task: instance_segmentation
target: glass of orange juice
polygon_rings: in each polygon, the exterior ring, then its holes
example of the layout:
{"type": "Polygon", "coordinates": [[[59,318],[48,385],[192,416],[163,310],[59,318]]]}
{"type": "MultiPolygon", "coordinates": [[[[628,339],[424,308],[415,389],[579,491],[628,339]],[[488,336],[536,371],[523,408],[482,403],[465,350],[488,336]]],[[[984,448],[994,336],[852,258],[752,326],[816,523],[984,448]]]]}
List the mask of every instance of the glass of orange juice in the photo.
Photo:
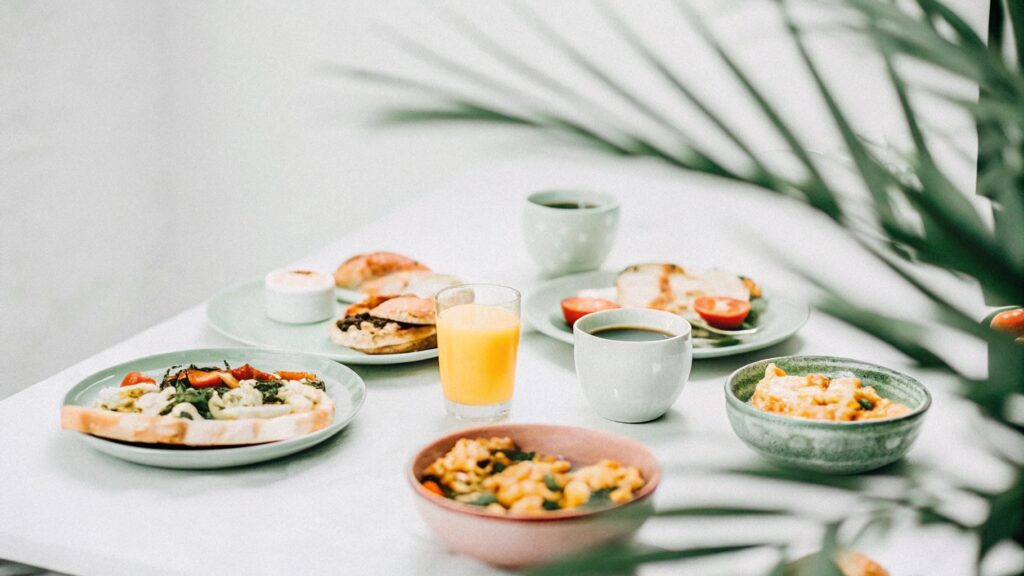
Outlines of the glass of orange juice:
{"type": "Polygon", "coordinates": [[[513,288],[488,284],[467,284],[444,289],[436,295],[437,330],[440,376],[448,413],[458,419],[491,421],[505,418],[510,411],[520,330],[520,293],[513,288]]]}

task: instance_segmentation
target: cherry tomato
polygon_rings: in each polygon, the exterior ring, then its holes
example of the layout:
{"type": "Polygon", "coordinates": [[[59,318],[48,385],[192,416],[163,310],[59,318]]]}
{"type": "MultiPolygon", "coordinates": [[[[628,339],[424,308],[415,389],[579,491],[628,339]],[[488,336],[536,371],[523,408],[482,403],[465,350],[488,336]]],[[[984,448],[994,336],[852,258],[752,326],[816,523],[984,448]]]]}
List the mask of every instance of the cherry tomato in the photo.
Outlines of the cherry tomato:
{"type": "Polygon", "coordinates": [[[730,330],[739,328],[751,311],[750,303],[739,299],[717,296],[703,296],[694,300],[693,306],[695,311],[710,325],[717,328],[730,330]]]}
{"type": "Polygon", "coordinates": [[[597,311],[620,308],[618,304],[610,300],[598,298],[576,297],[562,299],[561,304],[564,317],[566,322],[570,327],[574,325],[577,320],[586,315],[597,311]]]}
{"type": "Polygon", "coordinates": [[[1018,308],[1016,309],[1008,310],[1001,312],[994,317],[991,322],[991,327],[1000,331],[1024,336],[1024,308],[1018,308]]]}
{"type": "Polygon", "coordinates": [[[120,385],[121,387],[133,385],[141,383],[150,383],[154,384],[156,383],[154,379],[145,375],[140,372],[131,372],[126,374],[120,385]]]}
{"type": "Polygon", "coordinates": [[[195,388],[201,388],[216,387],[222,384],[222,380],[218,372],[207,372],[191,369],[187,371],[187,375],[190,385],[195,388]]]}

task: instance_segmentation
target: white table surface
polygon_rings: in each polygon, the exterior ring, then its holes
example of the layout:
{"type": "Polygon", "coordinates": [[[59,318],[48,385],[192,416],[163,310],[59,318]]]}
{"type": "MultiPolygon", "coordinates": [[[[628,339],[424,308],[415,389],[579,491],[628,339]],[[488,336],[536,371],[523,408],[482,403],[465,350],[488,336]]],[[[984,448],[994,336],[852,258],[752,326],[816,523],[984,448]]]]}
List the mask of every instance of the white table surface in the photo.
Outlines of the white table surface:
{"type": "MultiPolygon", "coordinates": [[[[432,537],[417,515],[402,471],[417,447],[462,424],[445,418],[435,360],[408,365],[353,368],[367,381],[368,399],[354,422],[339,436],[302,454],[259,465],[215,471],[176,471],[138,466],[95,452],[57,425],[63,393],[89,373],[131,358],[176,349],[235,345],[208,327],[201,304],[0,402],[0,558],[76,574],[240,573],[367,574],[487,574],[494,570],[465,557],[448,554],[432,537]]],[[[576,384],[571,347],[528,329],[522,339],[511,422],[547,422],[589,426],[647,441],[667,470],[657,497],[658,505],[726,501],[785,502],[813,517],[843,516],[854,501],[828,491],[802,494],[776,490],[772,484],[702,472],[704,468],[758,460],[731,432],[724,412],[723,381],[733,369],[759,358],[796,353],[845,355],[884,364],[919,377],[931,387],[936,398],[920,438],[908,459],[981,484],[1002,482],[1007,472],[977,448],[968,407],[942,390],[950,380],[914,368],[899,353],[827,316],[815,312],[797,337],[761,352],[695,363],[690,382],[669,415],[651,424],[629,425],[605,421],[590,410],[576,384]]],[[[665,259],[699,267],[716,263],[753,276],[776,289],[797,288],[791,276],[761,248],[768,244],[865,294],[908,295],[835,233],[801,206],[732,190],[734,207],[721,210],[722,185],[651,176],[643,190],[601,172],[590,184],[601,185],[623,199],[623,217],[618,242],[605,267],[612,270],[636,261],[665,259]]],[[[533,183],[519,169],[475,176],[396,209],[385,219],[356,228],[339,214],[339,241],[301,262],[330,270],[351,254],[374,249],[395,249],[467,280],[507,283],[527,290],[540,281],[523,248],[519,220],[522,198],[533,183]],[[492,182],[485,194],[477,186],[482,181],[492,182]]],[[[860,545],[896,574],[960,575],[969,573],[973,544],[948,530],[905,528],[886,542],[860,545]]],[[[818,535],[805,520],[651,521],[638,537],[650,544],[745,542],[752,538],[784,539],[812,548],[818,535]]],[[[758,573],[774,556],[763,549],[742,555],[738,561],[707,562],[699,573],[758,573]]],[[[969,362],[984,361],[973,352],[969,362]]]]}

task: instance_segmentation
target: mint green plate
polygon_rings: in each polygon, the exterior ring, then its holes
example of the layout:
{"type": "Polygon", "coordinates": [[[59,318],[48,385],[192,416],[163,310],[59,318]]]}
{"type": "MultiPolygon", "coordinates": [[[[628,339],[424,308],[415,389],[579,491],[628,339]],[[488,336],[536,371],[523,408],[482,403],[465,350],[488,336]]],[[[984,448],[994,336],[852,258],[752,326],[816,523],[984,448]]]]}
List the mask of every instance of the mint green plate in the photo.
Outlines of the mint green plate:
{"type": "Polygon", "coordinates": [[[327,393],[335,404],[335,418],[328,427],[298,438],[256,445],[212,448],[190,447],[165,447],[116,441],[79,433],[74,434],[88,445],[104,453],[127,461],[150,466],[183,469],[213,469],[247,465],[287,456],[321,443],[341,431],[355,416],[363,405],[366,394],[366,385],[354,371],[328,359],[303,354],[239,348],[184,350],[139,358],[99,371],[76,384],[65,396],[63,405],[92,406],[101,389],[118,385],[125,374],[134,371],[142,372],[159,381],[167,368],[177,365],[218,365],[225,361],[234,366],[240,366],[248,362],[263,370],[282,370],[314,372],[324,381],[327,393]]]}
{"type": "Polygon", "coordinates": [[[262,280],[255,280],[228,288],[220,292],[209,301],[206,312],[209,325],[225,336],[242,343],[262,348],[299,352],[328,358],[350,364],[371,364],[376,365],[405,363],[438,357],[437,349],[395,354],[371,355],[337,345],[330,340],[328,327],[346,306],[337,306],[337,313],[334,318],[320,322],[307,324],[287,324],[272,320],[264,314],[264,286],[262,280]]]}
{"type": "Polygon", "coordinates": [[[354,303],[363,299],[366,295],[359,291],[345,288],[335,287],[335,294],[336,298],[339,302],[348,303],[354,303]]]}
{"type": "MultiPolygon", "coordinates": [[[[574,344],[573,331],[564,320],[561,308],[561,300],[575,295],[582,290],[603,289],[613,287],[618,273],[613,271],[597,271],[562,277],[546,282],[527,295],[524,309],[525,315],[532,326],[545,335],[569,344],[574,344]]],[[[739,354],[768,347],[785,340],[797,332],[806,322],[809,316],[809,309],[806,304],[778,296],[766,290],[764,296],[767,306],[761,319],[762,331],[744,338],[738,343],[721,347],[693,346],[693,359],[712,358],[739,354]]]]}

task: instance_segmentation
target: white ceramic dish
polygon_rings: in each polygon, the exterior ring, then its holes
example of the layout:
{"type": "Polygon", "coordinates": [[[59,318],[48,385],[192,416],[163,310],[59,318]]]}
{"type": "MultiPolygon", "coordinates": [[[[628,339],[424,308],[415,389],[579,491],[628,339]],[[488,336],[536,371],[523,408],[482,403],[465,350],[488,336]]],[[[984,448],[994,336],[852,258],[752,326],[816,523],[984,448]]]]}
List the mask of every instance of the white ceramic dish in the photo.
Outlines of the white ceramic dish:
{"type": "Polygon", "coordinates": [[[158,380],[168,367],[176,365],[216,365],[226,361],[235,367],[251,362],[255,367],[267,370],[289,370],[314,372],[324,381],[327,393],[335,404],[335,419],[325,428],[304,436],[283,441],[246,446],[207,448],[150,445],[115,441],[76,432],[68,432],[95,449],[120,459],[149,466],[183,469],[214,469],[246,465],[270,460],[293,454],[325,441],[339,432],[349,424],[363,405],[366,394],[365,383],[353,370],[330,360],[302,354],[238,348],[185,350],[139,358],[103,370],[87,377],[69,390],[64,399],[63,405],[92,406],[100,390],[117,384],[126,373],[136,371],[143,372],[158,380]]]}
{"type": "Polygon", "coordinates": [[[256,280],[225,289],[213,297],[207,305],[207,318],[210,325],[216,330],[227,337],[246,344],[262,348],[296,352],[319,356],[346,363],[379,365],[408,363],[437,357],[437,349],[397,354],[371,355],[337,345],[329,339],[328,327],[345,309],[339,304],[333,317],[321,322],[299,325],[277,322],[267,317],[263,311],[264,288],[262,280],[256,280]]]}
{"type": "Polygon", "coordinates": [[[574,352],[576,371],[582,390],[592,408],[604,418],[617,422],[634,423],[648,422],[664,415],[678,399],[689,376],[692,364],[691,326],[683,317],[663,311],[641,308],[620,308],[596,312],[580,318],[574,325],[575,348],[574,352]],[[608,339],[595,334],[599,329],[624,326],[641,327],[660,331],[673,336],[661,340],[645,341],[623,341],[608,339]]]}
{"type": "MultiPolygon", "coordinates": [[[[597,271],[558,278],[547,282],[527,294],[524,309],[525,316],[532,326],[545,335],[573,345],[573,331],[565,322],[562,313],[560,303],[563,298],[574,296],[582,290],[606,289],[614,285],[617,271],[597,271]]],[[[743,338],[739,343],[717,347],[694,346],[693,359],[703,359],[734,355],[765,348],[783,341],[797,332],[806,322],[809,316],[809,307],[804,303],[787,298],[764,289],[764,297],[768,305],[759,324],[764,327],[756,334],[743,338]]]]}

